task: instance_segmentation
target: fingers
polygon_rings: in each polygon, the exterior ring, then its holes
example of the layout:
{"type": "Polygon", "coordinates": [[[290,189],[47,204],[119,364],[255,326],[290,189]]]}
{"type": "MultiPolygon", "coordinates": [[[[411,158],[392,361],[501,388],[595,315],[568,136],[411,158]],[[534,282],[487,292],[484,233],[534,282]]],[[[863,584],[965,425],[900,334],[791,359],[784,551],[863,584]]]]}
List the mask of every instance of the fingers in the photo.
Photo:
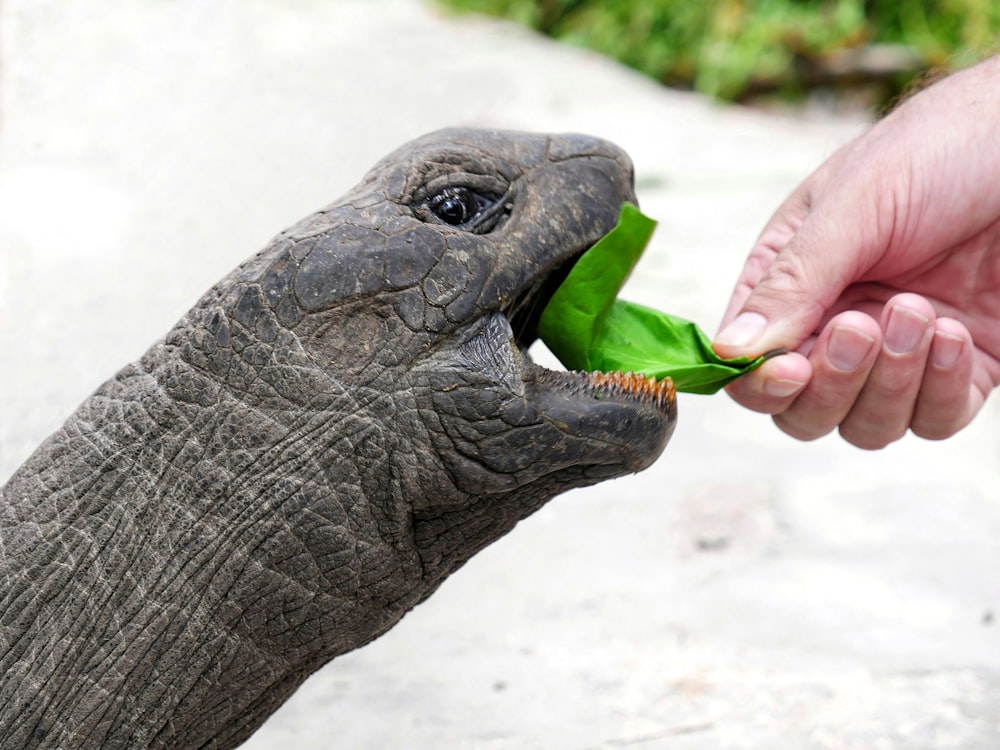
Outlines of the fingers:
{"type": "Polygon", "coordinates": [[[888,301],[878,321],[858,311],[843,312],[829,321],[805,355],[798,353],[774,358],[754,372],[732,383],[727,390],[736,401],[751,409],[772,414],[778,427],[797,439],[812,440],[837,429],[845,440],[864,449],[879,449],[902,437],[909,430],[926,439],[941,439],[954,434],[969,422],[975,410],[972,382],[974,346],[970,334],[960,322],[947,318],[938,319],[931,304],[918,295],[900,294],[888,301]]]}
{"type": "Polygon", "coordinates": [[[775,421],[782,430],[798,439],[811,440],[827,434],[842,424],[865,387],[869,374],[879,355],[882,338],[882,332],[877,322],[863,313],[852,311],[837,316],[825,327],[809,355],[814,375],[790,408],[775,416],[775,421]]]}
{"type": "Polygon", "coordinates": [[[883,334],[882,347],[862,389],[840,426],[840,435],[849,442],[864,449],[879,449],[901,438],[907,431],[914,415],[935,328],[935,311],[928,301],[916,295],[904,294],[891,299],[883,311],[881,323],[883,334]]]}
{"type": "Polygon", "coordinates": [[[798,395],[810,380],[812,373],[812,366],[808,358],[797,352],[792,352],[766,361],[757,369],[731,383],[726,389],[728,394],[744,407],[763,413],[778,414],[788,409],[798,395]]]}
{"type": "Polygon", "coordinates": [[[920,396],[917,402],[911,425],[912,432],[924,438],[935,440],[950,437],[968,424],[975,412],[977,399],[975,393],[970,394],[973,366],[973,353],[974,345],[969,332],[964,325],[950,318],[939,318],[936,322],[927,365],[924,374],[920,396]]]}

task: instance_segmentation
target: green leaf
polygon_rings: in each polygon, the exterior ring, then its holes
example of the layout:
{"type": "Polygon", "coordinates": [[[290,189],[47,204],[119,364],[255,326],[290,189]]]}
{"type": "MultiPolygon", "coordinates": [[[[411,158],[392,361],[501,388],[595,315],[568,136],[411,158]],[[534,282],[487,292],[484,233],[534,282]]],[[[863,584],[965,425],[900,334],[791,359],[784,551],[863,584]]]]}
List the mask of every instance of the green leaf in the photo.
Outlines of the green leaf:
{"type": "Polygon", "coordinates": [[[696,324],[641,305],[615,299],[652,236],[656,222],[643,214],[633,204],[625,204],[617,225],[578,260],[543,312],[539,322],[539,334],[551,351],[568,368],[577,370],[630,371],[661,379],[671,377],[677,390],[710,395],[781,351],[771,352],[755,358],[721,358],[712,350],[710,339],[696,324]]]}
{"type": "Polygon", "coordinates": [[[604,318],[615,302],[616,295],[626,281],[652,235],[657,222],[642,214],[636,206],[625,203],[617,225],[577,260],[570,273],[550,300],[539,321],[539,334],[547,346],[567,368],[577,370],[597,369],[591,362],[596,338],[600,332],[604,318]]]}

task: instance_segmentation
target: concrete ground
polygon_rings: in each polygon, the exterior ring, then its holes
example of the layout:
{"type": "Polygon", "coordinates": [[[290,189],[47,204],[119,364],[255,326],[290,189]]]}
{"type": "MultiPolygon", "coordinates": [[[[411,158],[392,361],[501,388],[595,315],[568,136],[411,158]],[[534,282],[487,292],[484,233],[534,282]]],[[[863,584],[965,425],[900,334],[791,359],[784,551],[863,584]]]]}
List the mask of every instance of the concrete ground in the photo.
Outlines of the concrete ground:
{"type": "MultiPolygon", "coordinates": [[[[879,453],[860,452],[834,437],[800,444],[719,394],[683,397],[679,429],[663,458],[645,473],[561,497],[470,563],[385,638],[322,669],[245,747],[252,748],[653,749],[995,750],[1000,744],[1000,420],[995,399],[963,434],[939,445],[909,438],[879,453]]],[[[99,5],[51,0],[3,0],[0,12],[0,481],[99,384],[162,335],[203,290],[286,225],[343,193],[377,159],[409,137],[451,123],[591,133],[617,141],[635,157],[643,210],[662,221],[653,245],[625,295],[715,328],[745,253],[779,200],[829,153],[864,127],[858,117],[778,116],[711,104],[698,96],[668,91],[598,56],[557,45],[500,22],[449,18],[417,0],[218,0],[107,0],[99,5]]]]}

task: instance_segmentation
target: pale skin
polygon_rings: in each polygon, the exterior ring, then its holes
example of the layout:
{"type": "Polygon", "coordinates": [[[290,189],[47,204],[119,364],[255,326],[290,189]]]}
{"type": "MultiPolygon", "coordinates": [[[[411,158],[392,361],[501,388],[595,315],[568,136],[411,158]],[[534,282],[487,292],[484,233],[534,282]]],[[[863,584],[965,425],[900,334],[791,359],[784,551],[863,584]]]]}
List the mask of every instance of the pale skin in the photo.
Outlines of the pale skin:
{"type": "Polygon", "coordinates": [[[755,354],[783,346],[792,353],[774,358],[727,389],[742,406],[772,415],[779,428],[797,439],[812,440],[837,429],[848,442],[865,449],[881,449],[909,432],[928,439],[946,439],[966,426],[982,407],[990,391],[1000,383],[1000,56],[949,77],[911,98],[858,139],[837,151],[794,191],[766,225],[745,263],[714,345],[723,356],[755,354]]]}

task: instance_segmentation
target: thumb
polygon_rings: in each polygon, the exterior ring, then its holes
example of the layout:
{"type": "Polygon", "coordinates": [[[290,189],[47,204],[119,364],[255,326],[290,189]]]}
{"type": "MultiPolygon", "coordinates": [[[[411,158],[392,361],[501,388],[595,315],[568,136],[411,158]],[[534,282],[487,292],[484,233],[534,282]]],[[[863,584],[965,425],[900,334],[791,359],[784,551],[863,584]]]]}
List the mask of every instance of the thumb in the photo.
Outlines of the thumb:
{"type": "Polygon", "coordinates": [[[722,357],[755,356],[776,349],[794,350],[816,330],[827,312],[844,290],[858,275],[859,253],[849,250],[857,247],[857,238],[847,236],[843,223],[825,221],[813,213],[806,218],[799,229],[783,247],[776,248],[778,233],[766,229],[748,259],[733,294],[721,329],[715,337],[713,348],[722,357]]]}

